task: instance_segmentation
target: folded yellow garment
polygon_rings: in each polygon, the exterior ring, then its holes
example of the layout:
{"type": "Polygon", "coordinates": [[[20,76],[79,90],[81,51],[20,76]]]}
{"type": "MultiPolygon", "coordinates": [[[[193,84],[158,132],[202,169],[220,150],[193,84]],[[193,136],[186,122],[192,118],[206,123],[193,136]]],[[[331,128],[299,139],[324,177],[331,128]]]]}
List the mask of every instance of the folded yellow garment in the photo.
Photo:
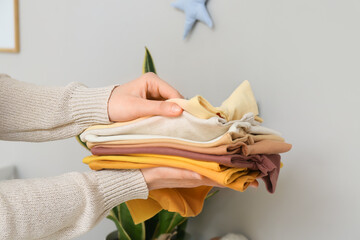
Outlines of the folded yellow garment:
{"type": "Polygon", "coordinates": [[[199,186],[201,187],[191,188],[163,189],[154,190],[150,191],[148,199],[136,199],[128,201],[126,203],[135,224],[143,222],[157,214],[157,213],[163,209],[165,209],[171,212],[175,212],[179,213],[182,217],[192,217],[198,215],[202,210],[204,201],[208,193],[213,187],[207,186],[199,186]]]}
{"type": "MultiPolygon", "coordinates": [[[[220,107],[215,107],[210,104],[207,100],[200,96],[195,96],[189,100],[181,99],[169,99],[168,101],[177,103],[180,106],[186,111],[195,116],[199,118],[206,119],[216,116],[220,116],[228,121],[241,119],[244,114],[251,112],[255,115],[259,115],[257,104],[254,96],[249,82],[246,80],[241,83],[235,91],[224,101],[220,107]]],[[[255,120],[261,122],[263,121],[260,117],[256,116],[255,120]]]]}
{"type": "MultiPolygon", "coordinates": [[[[256,177],[259,175],[259,171],[250,171],[245,168],[228,168],[214,162],[199,161],[182,157],[153,154],[128,154],[130,155],[110,156],[91,156],[84,158],[83,162],[89,165],[92,170],[111,169],[135,169],[157,167],[164,166],[173,167],[191,170],[211,179],[220,184],[238,191],[244,191],[252,181],[256,181],[256,177]]],[[[163,209],[173,212],[177,212],[185,217],[195,216],[201,212],[204,200],[211,187],[204,186],[200,188],[184,189],[162,189],[151,191],[147,200],[132,200],[127,202],[129,209],[135,223],[138,223],[147,220],[163,209]]]]}

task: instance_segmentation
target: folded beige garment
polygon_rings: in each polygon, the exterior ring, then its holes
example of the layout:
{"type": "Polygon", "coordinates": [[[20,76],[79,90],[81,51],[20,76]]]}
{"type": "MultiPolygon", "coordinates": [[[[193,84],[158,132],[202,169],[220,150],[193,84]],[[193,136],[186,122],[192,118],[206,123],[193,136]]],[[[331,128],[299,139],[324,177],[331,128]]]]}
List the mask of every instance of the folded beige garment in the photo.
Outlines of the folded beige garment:
{"type": "Polygon", "coordinates": [[[193,146],[205,148],[215,147],[223,145],[234,144],[238,144],[238,142],[245,143],[249,145],[262,140],[271,140],[284,142],[284,139],[282,137],[275,135],[254,135],[243,133],[228,132],[213,141],[202,142],[196,141],[192,141],[184,139],[173,138],[160,136],[142,135],[129,135],[117,136],[124,139],[120,140],[109,141],[99,142],[86,142],[89,149],[96,145],[102,144],[136,144],[153,143],[157,144],[162,143],[166,143],[181,144],[187,146],[193,146]]]}

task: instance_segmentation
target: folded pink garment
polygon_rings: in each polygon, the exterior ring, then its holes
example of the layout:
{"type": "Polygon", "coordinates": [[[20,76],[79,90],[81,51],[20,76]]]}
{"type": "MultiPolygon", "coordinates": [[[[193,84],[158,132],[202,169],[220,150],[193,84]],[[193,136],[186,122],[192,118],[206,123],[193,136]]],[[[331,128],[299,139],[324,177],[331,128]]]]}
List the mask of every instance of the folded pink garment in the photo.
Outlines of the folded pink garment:
{"type": "Polygon", "coordinates": [[[206,154],[188,151],[179,149],[164,147],[153,147],[131,148],[114,148],[98,147],[96,146],[91,149],[92,155],[118,155],[137,154],[141,153],[146,154],[159,154],[164,155],[179,156],[202,161],[209,161],[216,162],[229,167],[246,168],[253,170],[259,170],[261,174],[257,177],[261,177],[265,183],[267,190],[272,194],[275,190],[280,169],[280,154],[257,154],[253,155],[245,156],[239,154],[221,155],[216,155],[206,154]]]}

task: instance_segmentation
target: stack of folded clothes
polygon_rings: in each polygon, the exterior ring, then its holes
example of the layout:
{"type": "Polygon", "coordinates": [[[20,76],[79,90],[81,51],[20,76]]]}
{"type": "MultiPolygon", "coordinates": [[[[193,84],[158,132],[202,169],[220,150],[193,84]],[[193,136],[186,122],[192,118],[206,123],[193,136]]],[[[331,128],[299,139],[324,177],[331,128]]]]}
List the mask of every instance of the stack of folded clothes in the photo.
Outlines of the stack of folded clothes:
{"type": "MultiPolygon", "coordinates": [[[[167,100],[176,103],[184,109],[183,115],[174,118],[159,116],[140,118],[133,121],[93,126],[89,128],[80,135],[81,140],[86,143],[93,155],[82,160],[93,170],[110,169],[136,169],[166,166],[191,170],[211,179],[223,186],[242,192],[253,182],[260,178],[264,181],[267,189],[272,194],[275,190],[281,165],[279,153],[283,153],[291,150],[291,145],[286,143],[277,131],[261,126],[263,120],[259,117],[257,104],[248,81],[244,81],[220,107],[214,107],[200,95],[189,100],[181,99],[173,99],[167,100]]],[[[145,200],[141,199],[131,200],[126,203],[135,223],[147,220],[163,209],[173,212],[177,212],[185,217],[195,216],[201,212],[205,198],[212,187],[206,186],[201,186],[196,188],[160,189],[150,191],[149,198],[145,200]]]]}

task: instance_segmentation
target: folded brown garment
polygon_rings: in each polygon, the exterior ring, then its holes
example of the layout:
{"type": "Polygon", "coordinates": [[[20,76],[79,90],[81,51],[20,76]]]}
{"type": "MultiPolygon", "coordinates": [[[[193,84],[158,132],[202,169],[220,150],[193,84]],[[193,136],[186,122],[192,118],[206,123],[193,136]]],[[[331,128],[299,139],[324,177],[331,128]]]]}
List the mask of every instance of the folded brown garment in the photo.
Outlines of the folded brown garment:
{"type": "Polygon", "coordinates": [[[130,144],[107,144],[101,143],[92,145],[92,148],[98,147],[115,148],[147,148],[152,147],[159,148],[157,147],[170,148],[184,150],[192,152],[208,154],[216,155],[220,155],[240,153],[246,156],[254,154],[275,154],[287,152],[291,149],[292,145],[284,142],[272,140],[263,140],[250,145],[240,141],[234,143],[211,147],[201,147],[197,146],[185,145],[169,142],[148,143],[130,144]]]}

